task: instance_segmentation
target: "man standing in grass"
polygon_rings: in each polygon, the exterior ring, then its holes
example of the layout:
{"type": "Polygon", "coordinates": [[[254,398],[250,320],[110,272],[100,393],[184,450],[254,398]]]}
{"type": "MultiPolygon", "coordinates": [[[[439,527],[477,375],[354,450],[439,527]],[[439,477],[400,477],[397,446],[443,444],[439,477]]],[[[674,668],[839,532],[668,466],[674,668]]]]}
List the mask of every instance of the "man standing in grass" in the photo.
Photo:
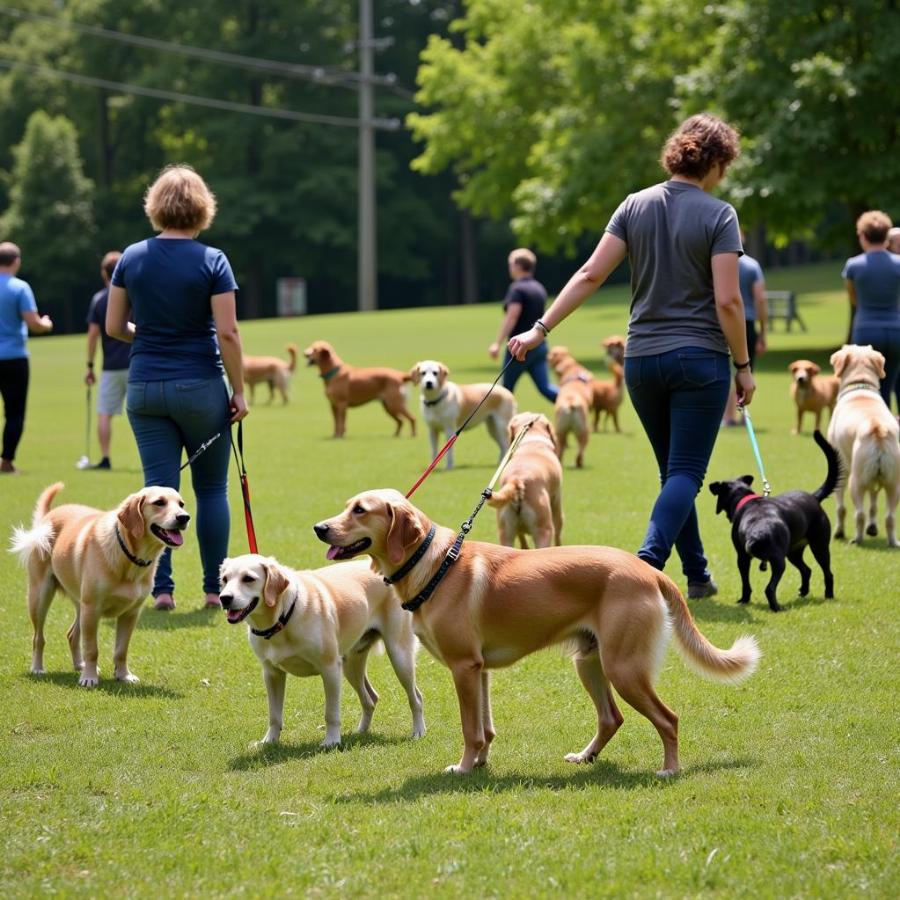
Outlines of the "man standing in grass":
{"type": "Polygon", "coordinates": [[[121,415],[126,394],[131,346],[126,343],[110,338],[105,329],[105,322],[109,291],[110,280],[121,253],[111,250],[103,258],[100,271],[105,286],[93,296],[87,317],[88,331],[86,384],[90,386],[95,383],[94,364],[98,338],[101,344],[103,360],[97,404],[98,423],[97,427],[102,459],[91,468],[99,470],[110,470],[111,418],[116,415],[121,415]]]}

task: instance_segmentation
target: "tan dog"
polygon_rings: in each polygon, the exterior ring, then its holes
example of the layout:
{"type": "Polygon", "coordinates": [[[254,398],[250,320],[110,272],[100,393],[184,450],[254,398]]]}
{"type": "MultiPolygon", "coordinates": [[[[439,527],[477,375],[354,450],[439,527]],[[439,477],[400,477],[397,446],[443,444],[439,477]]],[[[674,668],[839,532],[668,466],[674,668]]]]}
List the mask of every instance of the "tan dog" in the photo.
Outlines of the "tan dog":
{"type": "Polygon", "coordinates": [[[815,416],[815,429],[819,431],[822,413],[825,408],[833,412],[840,386],[840,378],[830,375],[822,376],[820,366],[810,360],[800,359],[791,363],[788,368],[792,376],[791,395],[797,408],[797,424],[791,433],[796,434],[801,433],[803,412],[812,412],[815,416]]]}
{"type": "Polygon", "coordinates": [[[322,747],[338,746],[341,741],[341,679],[343,674],[359,697],[363,713],[356,732],[367,732],[379,697],[366,676],[367,653],[382,638],[392,665],[407,695],[413,717],[413,738],[425,735],[422,698],[415,684],[416,640],[413,633],[411,617],[400,608],[391,590],[365,561],[308,571],[295,571],[279,564],[272,558],[252,554],[225,560],[221,568],[222,591],[219,597],[230,624],[248,621],[250,644],[262,666],[268,699],[269,727],[259,744],[277,743],[282,729],[286,676],[321,676],[325,690],[326,733],[322,747]]]}
{"type": "Polygon", "coordinates": [[[556,400],[554,412],[558,451],[558,456],[561,463],[568,444],[568,437],[570,433],[574,434],[577,444],[576,467],[583,468],[584,454],[589,438],[588,418],[593,404],[593,377],[589,371],[578,363],[565,347],[552,347],[548,354],[548,360],[559,378],[560,386],[556,400]]]}
{"type": "MultiPolygon", "coordinates": [[[[414,630],[428,650],[451,670],[458,695],[465,747],[460,762],[446,771],[463,773],[486,763],[494,732],[489,693],[489,669],[509,666],[526,655],[551,645],[567,642],[575,649],[575,670],[597,709],[598,732],[582,751],[565,757],[573,763],[590,763],[613,736],[623,721],[612,694],[612,688],[655,725],[664,746],[663,776],[679,771],[677,717],[658,697],[652,685],[672,629],[689,664],[712,679],[736,682],[753,672],[760,654],[753,637],[739,638],[728,652],[715,648],[698,631],[679,590],[667,576],[625,551],[604,547],[562,547],[525,551],[469,540],[429,600],[413,611],[414,630]]],[[[433,540],[408,574],[394,584],[401,599],[409,603],[435,575],[456,537],[450,529],[436,526],[396,490],[380,490],[359,494],[348,502],[344,512],[313,527],[318,537],[345,558],[364,552],[371,554],[377,571],[389,575],[418,551],[434,526],[433,540]]]]}
{"type": "MultiPolygon", "coordinates": [[[[886,495],[885,526],[888,546],[898,547],[895,516],[900,493],[900,426],[880,394],[879,381],[885,377],[884,356],[870,346],[846,345],[831,356],[831,363],[842,387],[829,424],[828,440],[839,452],[849,473],[848,486],[855,509],[855,544],[862,543],[865,520],[864,501],[867,492],[870,499],[867,532],[870,536],[877,535],[877,494],[883,488],[886,495]]],[[[836,538],[844,538],[844,484],[840,483],[836,492],[836,538]]]]}
{"type": "Polygon", "coordinates": [[[618,417],[618,411],[623,398],[624,369],[620,363],[611,360],[610,367],[614,377],[613,381],[596,379],[591,380],[593,418],[593,431],[597,432],[601,413],[605,413],[604,424],[604,430],[608,428],[608,423],[611,417],[616,432],[621,433],[618,417]]]}
{"type": "Polygon", "coordinates": [[[496,509],[500,544],[512,547],[517,536],[523,549],[528,547],[526,536],[530,535],[536,548],[560,545],[563,521],[561,496],[562,467],[557,455],[557,441],[553,426],[544,415],[532,413],[520,413],[511,420],[508,433],[509,441],[513,441],[521,430],[532,423],[503,474],[499,487],[486,502],[496,509]]]}
{"type": "Polygon", "coordinates": [[[416,419],[407,409],[404,383],[410,380],[408,374],[391,368],[357,368],[343,362],[326,341],[316,341],[304,351],[308,366],[317,366],[324,383],[325,394],[331,406],[334,419],[334,437],[339,438],[345,435],[347,409],[379,399],[385,410],[396,423],[395,437],[399,435],[402,427],[402,417],[409,421],[413,437],[416,432],[416,419]]]}
{"type": "Polygon", "coordinates": [[[621,365],[624,365],[626,339],[619,335],[612,335],[602,341],[602,346],[606,351],[608,359],[621,365]]]}
{"type": "Polygon", "coordinates": [[[117,619],[114,658],[115,679],[131,683],[139,680],[127,668],[128,646],[144,600],[150,591],[159,557],[167,547],[179,547],[183,542],[182,532],[190,520],[179,493],[169,488],[149,487],[127,497],[116,509],[108,512],[72,503],[51,510],[51,502],[64,485],[57,483],[45,489],[37,500],[31,529],[15,528],[10,552],[18,553],[28,572],[28,607],[34,630],[31,673],[43,675],[44,623],[56,590],[62,590],[75,603],[76,617],[67,634],[74,668],[81,672],[79,684],[88,688],[98,685],[98,628],[101,617],[117,619]]]}
{"type": "Polygon", "coordinates": [[[269,403],[273,402],[276,388],[278,390],[284,404],[288,402],[291,376],[296,367],[297,353],[296,344],[287,344],[285,349],[289,357],[288,361],[270,356],[244,356],[243,361],[243,374],[245,383],[250,389],[251,401],[255,400],[255,386],[260,383],[267,382],[269,389],[269,403]]]}
{"type": "MultiPolygon", "coordinates": [[[[429,432],[432,460],[438,451],[438,438],[443,433],[447,439],[460,427],[482,400],[484,401],[466,431],[483,423],[498,446],[501,458],[508,448],[507,430],[510,420],[515,414],[517,406],[514,396],[509,390],[498,385],[492,389],[491,383],[482,383],[462,385],[448,380],[449,370],[444,364],[433,360],[417,362],[410,372],[410,380],[420,386],[422,415],[429,432]]],[[[448,469],[453,469],[454,460],[452,446],[446,456],[448,469]]]]}

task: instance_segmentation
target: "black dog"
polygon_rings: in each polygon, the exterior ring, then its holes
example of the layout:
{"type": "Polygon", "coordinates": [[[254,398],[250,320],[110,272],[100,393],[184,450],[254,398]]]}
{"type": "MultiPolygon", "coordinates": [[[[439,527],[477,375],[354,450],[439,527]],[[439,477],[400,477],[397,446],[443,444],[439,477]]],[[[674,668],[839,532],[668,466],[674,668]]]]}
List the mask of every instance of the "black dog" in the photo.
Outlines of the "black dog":
{"type": "Polygon", "coordinates": [[[785,569],[785,558],[801,572],[800,596],[806,596],[809,592],[811,569],[803,562],[803,553],[807,543],[824,573],[826,598],[833,599],[833,575],[830,568],[830,547],[831,523],[820,503],[835,490],[841,477],[841,465],[837,453],[817,429],[812,436],[827,458],[828,470],[825,482],[814,492],[793,491],[765,499],[750,489],[754,477],[748,475],[736,480],[710,483],[709,489],[717,498],[716,514],[724,511],[732,524],[732,539],[738,555],[738,566],[742,581],[742,594],[739,603],[749,603],[751,595],[749,574],[752,557],[762,560],[761,570],[765,570],[767,562],[771,565],[771,576],[765,591],[772,612],[781,610],[776,598],[777,588],[785,569]]]}

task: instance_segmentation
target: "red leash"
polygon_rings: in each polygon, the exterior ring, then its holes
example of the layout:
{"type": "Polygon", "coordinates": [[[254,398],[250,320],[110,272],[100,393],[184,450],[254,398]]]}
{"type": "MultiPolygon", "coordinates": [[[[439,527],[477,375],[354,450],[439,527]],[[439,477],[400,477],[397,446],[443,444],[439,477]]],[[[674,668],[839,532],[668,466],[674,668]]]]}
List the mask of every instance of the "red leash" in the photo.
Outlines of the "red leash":
{"type": "Polygon", "coordinates": [[[256,554],[258,549],[252,514],[250,492],[248,477],[243,454],[243,429],[241,420],[237,427],[237,445],[231,432],[230,433],[232,448],[236,464],[239,472],[246,527],[250,552],[256,554]]]}

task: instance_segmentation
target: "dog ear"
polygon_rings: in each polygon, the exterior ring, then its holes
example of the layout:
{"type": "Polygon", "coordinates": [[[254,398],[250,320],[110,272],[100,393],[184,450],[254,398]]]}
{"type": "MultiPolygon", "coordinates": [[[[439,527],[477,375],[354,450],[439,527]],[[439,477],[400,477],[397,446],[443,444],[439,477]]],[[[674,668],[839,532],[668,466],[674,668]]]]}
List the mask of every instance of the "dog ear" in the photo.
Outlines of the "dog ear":
{"type": "Polygon", "coordinates": [[[748,486],[752,485],[754,479],[754,475],[746,475],[742,476],[738,479],[748,486]]]}
{"type": "Polygon", "coordinates": [[[394,565],[398,565],[404,560],[408,548],[417,542],[423,535],[423,531],[412,509],[406,506],[396,507],[389,504],[388,508],[391,519],[391,523],[386,540],[386,547],[389,561],[394,565]]]}
{"type": "Polygon", "coordinates": [[[871,358],[874,363],[876,364],[878,377],[882,380],[886,378],[885,361],[885,357],[881,352],[873,350],[871,358]]]}
{"type": "Polygon", "coordinates": [[[821,367],[817,364],[813,362],[810,366],[810,370],[813,376],[818,375],[821,371],[821,367]]]}
{"type": "Polygon", "coordinates": [[[723,484],[722,482],[713,482],[709,484],[709,491],[714,495],[718,496],[722,492],[723,484]]]}
{"type": "Polygon", "coordinates": [[[142,508],[145,497],[141,494],[137,493],[127,498],[119,507],[117,517],[123,529],[136,540],[140,540],[145,534],[145,525],[142,508]]]}
{"type": "Polygon", "coordinates": [[[412,383],[419,384],[421,377],[420,367],[421,363],[417,362],[410,370],[409,375],[409,379],[412,383]]]}
{"type": "Polygon", "coordinates": [[[831,355],[830,362],[834,370],[835,375],[840,377],[849,359],[849,352],[846,345],[831,355]]]}
{"type": "Polygon", "coordinates": [[[444,384],[449,374],[449,370],[447,366],[442,363],[439,366],[439,382],[442,386],[444,384]]]}
{"type": "Polygon", "coordinates": [[[789,372],[793,373],[795,369],[797,366],[797,362],[793,362],[786,368],[789,372]]]}
{"type": "Polygon", "coordinates": [[[290,583],[288,579],[281,568],[275,560],[270,560],[264,564],[266,574],[266,578],[263,591],[263,598],[266,605],[270,607],[274,607],[282,593],[288,588],[290,583]]]}

